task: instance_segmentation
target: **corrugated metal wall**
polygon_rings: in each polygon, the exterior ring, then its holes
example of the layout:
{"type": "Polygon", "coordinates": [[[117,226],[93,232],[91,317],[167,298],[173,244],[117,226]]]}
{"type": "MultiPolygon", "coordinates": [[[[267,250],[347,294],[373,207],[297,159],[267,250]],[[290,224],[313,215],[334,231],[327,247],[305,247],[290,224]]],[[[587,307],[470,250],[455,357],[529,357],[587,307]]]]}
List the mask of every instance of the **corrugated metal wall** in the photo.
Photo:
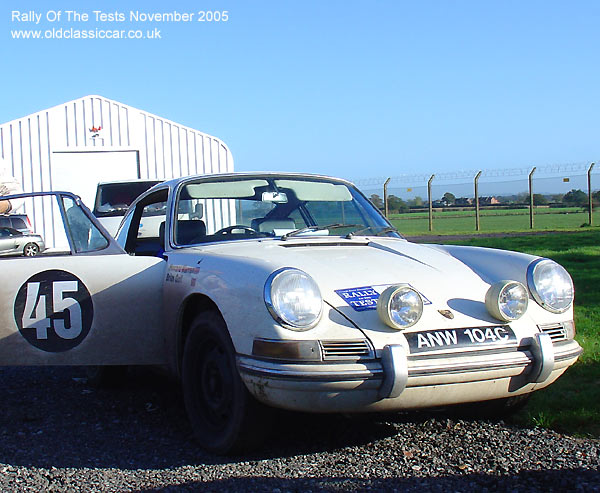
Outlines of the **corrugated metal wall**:
{"type": "Polygon", "coordinates": [[[193,174],[207,174],[229,172],[233,171],[233,161],[230,151],[219,139],[143,112],[138,112],[130,117],[141,120],[139,127],[142,133],[137,137],[143,139],[144,146],[140,146],[140,161],[142,178],[154,178],[165,179],[193,174]]]}
{"type": "MultiPolygon", "coordinates": [[[[88,96],[0,125],[0,156],[11,164],[13,175],[21,181],[24,191],[52,191],[52,154],[57,151],[66,152],[70,150],[106,150],[133,149],[139,151],[141,178],[158,179],[167,179],[194,174],[208,174],[234,171],[233,159],[228,148],[221,140],[198,131],[109,99],[94,95],[88,96]],[[94,127],[102,127],[99,137],[93,139],[90,130],[94,127]]],[[[29,203],[26,208],[36,230],[47,235],[50,224],[39,204],[29,203]]],[[[106,176],[108,182],[112,177],[106,176]]]]}
{"type": "Polygon", "coordinates": [[[14,176],[21,178],[25,191],[51,190],[51,155],[53,151],[99,147],[112,149],[133,148],[140,152],[142,178],[153,178],[166,179],[193,174],[233,172],[233,159],[227,146],[219,139],[154,115],[99,96],[88,96],[0,125],[0,156],[12,163],[14,176]],[[94,127],[102,127],[99,138],[93,139],[89,130],[94,127]]]}

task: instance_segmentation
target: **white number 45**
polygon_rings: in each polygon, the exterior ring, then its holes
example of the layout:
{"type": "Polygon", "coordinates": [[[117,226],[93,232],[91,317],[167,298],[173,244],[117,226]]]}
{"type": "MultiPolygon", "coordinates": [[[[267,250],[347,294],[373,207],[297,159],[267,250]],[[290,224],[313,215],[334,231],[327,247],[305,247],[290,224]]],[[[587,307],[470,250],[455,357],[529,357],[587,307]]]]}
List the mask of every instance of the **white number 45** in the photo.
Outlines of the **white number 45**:
{"type": "Polygon", "coordinates": [[[82,333],[82,318],[81,307],[78,301],[71,297],[65,296],[65,293],[78,292],[78,282],[74,280],[68,281],[53,281],[52,286],[52,306],[53,316],[48,317],[46,306],[46,295],[39,295],[40,282],[32,282],[27,284],[27,292],[25,306],[22,321],[23,328],[36,328],[36,337],[39,341],[48,339],[48,329],[53,328],[56,334],[63,339],[74,339],[82,333]],[[67,311],[70,323],[68,328],[66,323],[67,311]],[[55,316],[62,312],[62,316],[55,316]]]}

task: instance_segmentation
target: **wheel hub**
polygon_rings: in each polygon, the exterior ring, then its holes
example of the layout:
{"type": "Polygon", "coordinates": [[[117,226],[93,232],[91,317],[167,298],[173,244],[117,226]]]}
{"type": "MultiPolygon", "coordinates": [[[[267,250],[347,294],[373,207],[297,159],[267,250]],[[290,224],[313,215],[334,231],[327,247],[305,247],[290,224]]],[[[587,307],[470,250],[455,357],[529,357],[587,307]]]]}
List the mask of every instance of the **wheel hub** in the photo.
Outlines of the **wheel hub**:
{"type": "Polygon", "coordinates": [[[231,410],[231,395],[232,377],[226,356],[219,347],[213,347],[206,352],[200,363],[199,380],[199,396],[201,401],[204,405],[208,418],[213,422],[221,424],[227,420],[231,410]]]}

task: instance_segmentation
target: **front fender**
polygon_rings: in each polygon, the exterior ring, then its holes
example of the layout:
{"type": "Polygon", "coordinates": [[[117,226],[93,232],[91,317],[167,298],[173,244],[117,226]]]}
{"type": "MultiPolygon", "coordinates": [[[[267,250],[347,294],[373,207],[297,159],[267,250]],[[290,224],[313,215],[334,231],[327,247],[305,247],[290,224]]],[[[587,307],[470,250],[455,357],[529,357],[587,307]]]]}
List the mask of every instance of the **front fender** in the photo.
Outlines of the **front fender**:
{"type": "Polygon", "coordinates": [[[259,260],[246,257],[205,254],[190,254],[186,253],[170,255],[165,286],[165,295],[168,319],[173,328],[169,346],[174,353],[181,342],[177,334],[181,331],[183,319],[181,310],[189,300],[200,299],[194,297],[201,296],[205,301],[197,309],[202,310],[206,304],[214,306],[221,314],[228,328],[234,346],[238,354],[251,355],[254,338],[282,340],[301,340],[364,339],[365,335],[343,316],[324,302],[321,320],[315,327],[307,331],[298,331],[287,328],[276,322],[268,311],[264,298],[264,286],[270,275],[282,266],[266,260],[259,260]]]}
{"type": "Polygon", "coordinates": [[[512,280],[520,282],[527,287],[527,268],[531,262],[539,258],[538,256],[511,251],[482,247],[463,246],[451,245],[432,245],[427,246],[446,253],[458,260],[468,267],[486,283],[492,284],[500,280],[512,280]]]}

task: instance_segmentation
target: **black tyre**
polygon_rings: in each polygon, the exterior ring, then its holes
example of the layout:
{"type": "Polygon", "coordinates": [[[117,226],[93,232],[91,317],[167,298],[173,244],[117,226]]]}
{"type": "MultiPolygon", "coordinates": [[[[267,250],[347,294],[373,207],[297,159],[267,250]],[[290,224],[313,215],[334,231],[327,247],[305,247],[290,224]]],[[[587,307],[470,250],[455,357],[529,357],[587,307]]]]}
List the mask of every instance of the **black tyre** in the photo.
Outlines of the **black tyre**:
{"type": "Polygon", "coordinates": [[[182,383],[186,410],[195,435],[200,445],[208,451],[218,454],[235,454],[253,449],[260,444],[264,436],[261,413],[264,408],[249,393],[239,375],[236,364],[235,350],[229,335],[224,321],[218,313],[206,312],[198,316],[193,322],[185,343],[182,368],[182,383]]]}
{"type": "Polygon", "coordinates": [[[39,252],[39,246],[35,243],[31,242],[24,245],[23,250],[23,255],[29,257],[36,256],[39,252]]]}

